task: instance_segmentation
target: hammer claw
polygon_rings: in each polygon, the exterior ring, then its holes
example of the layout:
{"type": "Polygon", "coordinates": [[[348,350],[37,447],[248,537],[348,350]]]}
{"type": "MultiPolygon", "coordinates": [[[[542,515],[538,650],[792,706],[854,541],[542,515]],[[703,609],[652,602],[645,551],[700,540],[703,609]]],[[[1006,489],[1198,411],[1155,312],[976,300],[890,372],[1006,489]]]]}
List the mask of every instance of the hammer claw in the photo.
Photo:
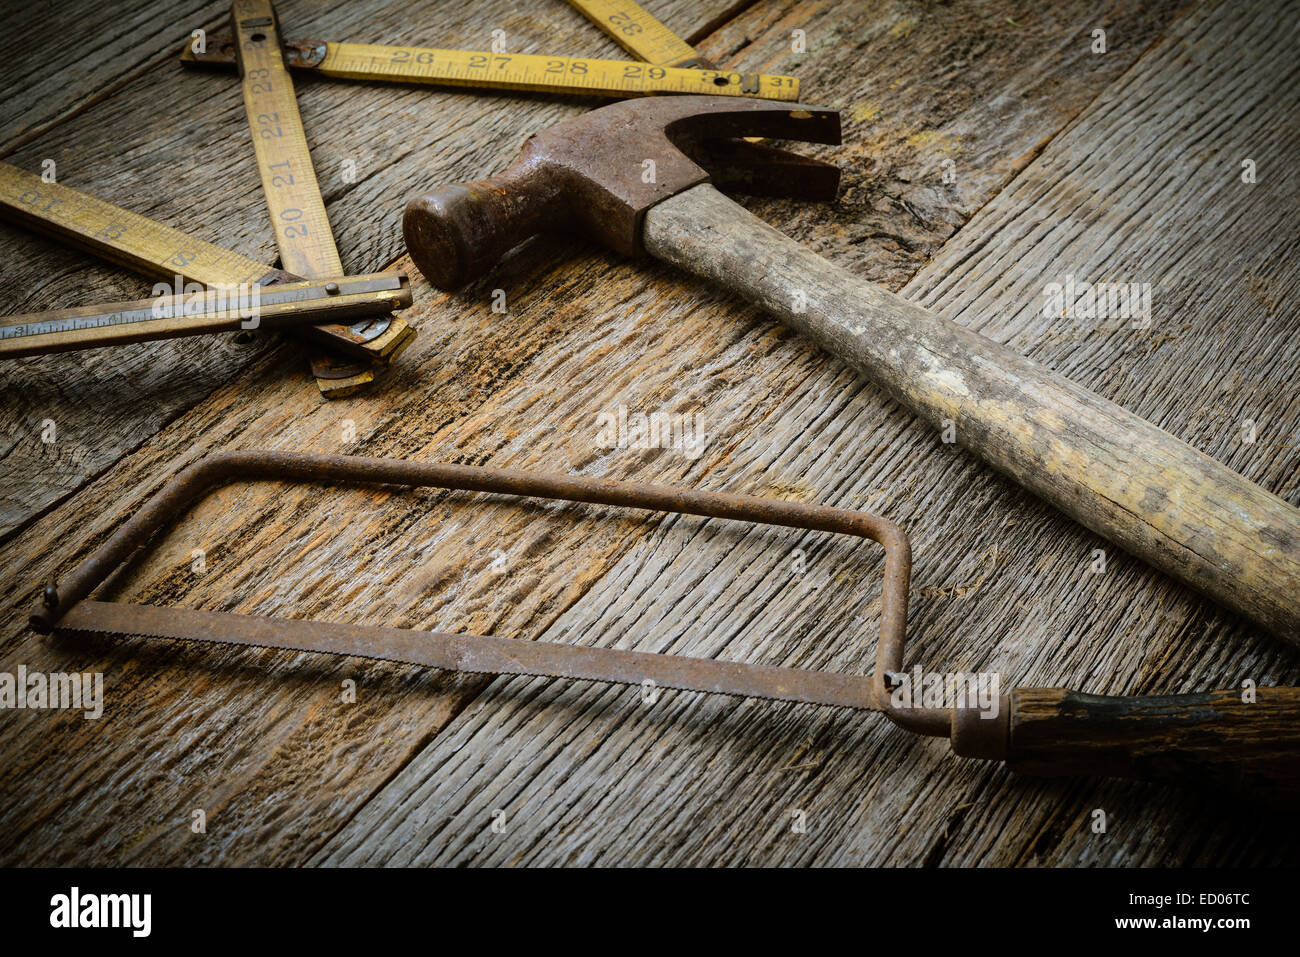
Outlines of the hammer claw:
{"type": "Polygon", "coordinates": [[[722,191],[757,196],[791,198],[804,201],[831,202],[837,197],[841,171],[833,164],[778,148],[741,139],[709,139],[685,148],[690,158],[709,172],[713,184],[722,191]]]}
{"type": "Polygon", "coordinates": [[[833,110],[802,104],[791,104],[760,100],[742,100],[730,97],[697,97],[677,96],[658,99],[679,105],[688,100],[714,100],[708,110],[674,111],[680,114],[665,120],[663,128],[668,140],[684,148],[684,141],[738,137],[760,137],[836,145],[842,141],[839,113],[833,110]],[[718,105],[717,100],[729,101],[718,105]]]}

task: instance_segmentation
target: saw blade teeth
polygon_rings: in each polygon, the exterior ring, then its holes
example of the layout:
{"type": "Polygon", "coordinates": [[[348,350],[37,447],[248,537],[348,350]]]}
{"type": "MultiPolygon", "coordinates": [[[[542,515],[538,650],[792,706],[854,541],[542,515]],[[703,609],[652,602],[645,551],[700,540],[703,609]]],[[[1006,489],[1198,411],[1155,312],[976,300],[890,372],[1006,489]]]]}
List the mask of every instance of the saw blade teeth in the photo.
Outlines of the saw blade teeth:
{"type": "MultiPolygon", "coordinates": [[[[453,674],[467,674],[506,679],[517,678],[580,681],[593,684],[617,685],[625,687],[636,687],[641,683],[632,679],[591,678],[572,675],[557,671],[525,670],[507,673],[469,668],[439,668],[391,656],[354,650],[335,652],[298,646],[262,644],[240,639],[224,640],[218,637],[197,638],[172,635],[160,630],[139,629],[128,632],[120,632],[74,625],[58,624],[54,632],[102,636],[106,638],[124,638],[159,639],[189,643],[198,646],[216,644],[224,647],[349,657],[446,672],[453,674]]],[[[657,689],[704,695],[721,695],[732,698],[791,703],[808,703],[774,695],[694,688],[675,683],[656,684],[657,689]]]]}

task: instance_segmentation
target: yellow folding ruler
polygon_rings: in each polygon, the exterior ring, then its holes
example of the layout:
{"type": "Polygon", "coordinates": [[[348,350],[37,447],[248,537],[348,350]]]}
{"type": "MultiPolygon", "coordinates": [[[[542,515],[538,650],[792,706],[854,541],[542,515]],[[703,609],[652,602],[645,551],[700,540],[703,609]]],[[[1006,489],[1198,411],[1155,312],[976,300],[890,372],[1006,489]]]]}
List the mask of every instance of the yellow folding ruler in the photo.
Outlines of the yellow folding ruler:
{"type": "Polygon", "coordinates": [[[698,55],[692,47],[646,11],[629,0],[568,0],[569,4],[598,26],[618,44],[643,61],[664,66],[692,68],[713,69],[713,64],[698,55]]]}
{"type": "MultiPolygon", "coordinates": [[[[794,76],[742,73],[714,69],[689,46],[641,8],[621,0],[610,2],[569,1],[643,62],[619,60],[354,43],[280,40],[286,66],[337,79],[379,81],[621,97],[660,94],[707,94],[746,96],[792,102],[799,100],[799,80],[794,76]]],[[[193,66],[233,66],[238,62],[239,44],[229,35],[208,36],[200,53],[188,42],[181,60],[193,66]]]]}
{"type": "MultiPolygon", "coordinates": [[[[283,267],[293,275],[314,279],[341,277],[344,271],[334,240],[314,171],[291,80],[280,51],[279,30],[270,0],[237,0],[230,9],[245,105],[260,177],[283,267]]],[[[318,377],[318,384],[326,396],[347,395],[374,379],[369,368],[318,377]]],[[[415,333],[403,320],[393,318],[383,336],[390,356],[408,345],[415,333]]],[[[325,355],[313,355],[313,369],[319,371],[325,355]]]]}
{"type": "MultiPolygon", "coordinates": [[[[0,217],[16,223],[153,278],[212,286],[271,286],[300,278],[64,185],[45,180],[9,164],[0,162],[0,217]]],[[[390,278],[401,281],[362,312],[354,312],[351,298],[324,304],[302,300],[300,305],[278,310],[286,323],[295,321],[291,313],[319,310],[319,318],[332,321],[293,330],[319,344],[366,361],[387,361],[395,352],[390,319],[381,313],[409,302],[409,290],[400,274],[390,278]],[[356,315],[377,316],[348,325],[342,321],[356,315]]],[[[106,304],[85,308],[78,321],[71,315],[44,332],[30,334],[54,337],[38,341],[58,348],[31,350],[42,352],[193,334],[203,326],[192,312],[173,316],[165,324],[116,329],[97,340],[94,330],[145,319],[137,314],[114,321],[115,314],[129,310],[130,304],[106,304]]],[[[23,354],[39,340],[24,342],[14,326],[31,326],[32,317],[17,317],[8,323],[9,355],[23,354]]],[[[349,285],[349,298],[359,287],[349,285]]],[[[314,284],[308,288],[325,290],[323,285],[314,284]]],[[[336,293],[324,292],[332,301],[336,293]]]]}

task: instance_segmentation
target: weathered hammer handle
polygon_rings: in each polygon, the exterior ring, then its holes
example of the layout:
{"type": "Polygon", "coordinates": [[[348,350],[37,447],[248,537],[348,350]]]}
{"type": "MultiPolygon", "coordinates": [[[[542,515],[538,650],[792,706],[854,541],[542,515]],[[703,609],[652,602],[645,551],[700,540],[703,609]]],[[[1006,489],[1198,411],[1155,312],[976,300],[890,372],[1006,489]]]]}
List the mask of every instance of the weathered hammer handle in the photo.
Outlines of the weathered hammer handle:
{"type": "Polygon", "coordinates": [[[1105,696],[1079,693],[1057,688],[1022,688],[1012,692],[1007,766],[1016,773],[1053,776],[1070,775],[1130,778],[1223,790],[1263,804],[1291,808],[1300,807],[1300,687],[1261,687],[1247,701],[1240,690],[1163,696],[1105,696]]]}
{"type": "Polygon", "coordinates": [[[951,419],[959,442],[1084,525],[1292,643],[1300,645],[1300,511],[1150,423],[1006,347],[847,272],[775,230],[704,183],[661,202],[647,211],[642,239],[648,252],[759,304],[874,381],[936,428],[951,419]]]}

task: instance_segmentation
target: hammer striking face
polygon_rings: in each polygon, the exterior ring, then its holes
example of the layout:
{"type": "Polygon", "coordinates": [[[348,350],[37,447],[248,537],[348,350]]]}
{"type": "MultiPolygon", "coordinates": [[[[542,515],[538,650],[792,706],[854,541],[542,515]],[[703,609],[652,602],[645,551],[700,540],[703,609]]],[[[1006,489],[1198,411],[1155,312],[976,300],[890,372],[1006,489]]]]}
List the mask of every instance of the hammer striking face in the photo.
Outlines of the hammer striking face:
{"type": "Polygon", "coordinates": [[[840,172],[832,165],[736,137],[758,136],[830,144],[840,143],[839,113],[819,107],[717,96],[666,96],[609,105],[529,137],[518,160],[499,175],[475,183],[448,185],[410,201],[403,217],[404,238],[415,263],[433,284],[452,290],[482,276],[508,251],[540,231],[578,231],[627,255],[641,255],[645,211],[664,200],[704,182],[750,194],[830,201],[836,195],[840,172]]]}

